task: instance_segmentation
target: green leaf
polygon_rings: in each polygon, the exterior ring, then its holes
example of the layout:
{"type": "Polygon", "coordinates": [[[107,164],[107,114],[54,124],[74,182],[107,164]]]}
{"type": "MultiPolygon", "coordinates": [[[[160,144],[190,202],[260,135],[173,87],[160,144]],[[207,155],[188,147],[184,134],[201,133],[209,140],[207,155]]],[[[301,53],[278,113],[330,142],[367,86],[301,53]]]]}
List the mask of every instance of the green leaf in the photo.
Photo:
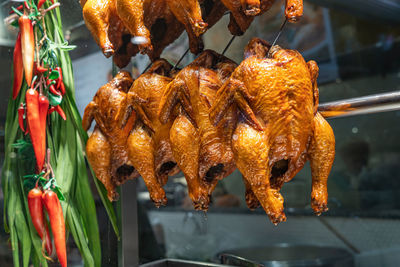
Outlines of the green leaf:
{"type": "Polygon", "coordinates": [[[14,20],[13,23],[12,21],[10,25],[16,28],[19,28],[18,20],[14,20]]]}
{"type": "Polygon", "coordinates": [[[55,70],[53,70],[50,74],[48,78],[48,79],[55,80],[59,78],[60,76],[59,72],[55,70]]]}
{"type": "Polygon", "coordinates": [[[61,104],[63,97],[60,95],[55,95],[49,92],[49,99],[50,105],[55,106],[57,106],[61,104]]]}
{"type": "Polygon", "coordinates": [[[65,198],[60,189],[60,187],[56,186],[57,187],[53,188],[53,190],[57,195],[60,201],[65,201],[65,198]]]}

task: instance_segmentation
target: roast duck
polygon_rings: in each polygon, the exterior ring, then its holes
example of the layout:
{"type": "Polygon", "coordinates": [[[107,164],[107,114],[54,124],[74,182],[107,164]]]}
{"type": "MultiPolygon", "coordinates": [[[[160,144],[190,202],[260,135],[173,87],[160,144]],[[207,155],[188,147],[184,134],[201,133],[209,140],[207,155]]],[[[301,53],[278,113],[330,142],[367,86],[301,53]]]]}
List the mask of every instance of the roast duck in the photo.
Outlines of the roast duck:
{"type": "Polygon", "coordinates": [[[266,42],[255,38],[246,47],[245,55],[246,59],[237,67],[227,82],[218,91],[217,98],[210,111],[210,119],[216,126],[224,117],[233,103],[240,109],[241,113],[232,137],[232,148],[236,165],[243,175],[247,185],[247,202],[250,207],[255,207],[258,201],[275,224],[287,220],[283,211],[283,198],[279,192],[283,184],[291,180],[303,167],[306,161],[310,161],[312,176],[312,182],[311,205],[315,213],[319,214],[327,210],[327,179],[334,160],[335,150],[335,139],[332,129],[322,116],[317,112],[319,95],[317,86],[318,66],[314,61],[305,62],[302,56],[297,51],[283,49],[277,46],[270,48],[266,42]]]}
{"type": "Polygon", "coordinates": [[[93,99],[85,109],[82,123],[85,130],[90,129],[93,119],[96,123],[93,132],[86,144],[86,151],[88,160],[92,167],[97,177],[104,185],[108,192],[108,198],[112,201],[117,199],[118,195],[116,191],[116,187],[128,179],[132,179],[139,176],[128,157],[128,152],[126,148],[128,137],[136,120],[136,114],[132,112],[124,125],[121,127],[118,119],[121,113],[127,111],[127,100],[126,95],[133,82],[132,78],[128,72],[122,71],[117,74],[111,81],[99,89],[93,99]]]}
{"type": "MultiPolygon", "coordinates": [[[[230,12],[230,22],[228,27],[233,35],[242,35],[253,21],[255,16],[260,15],[269,10],[275,0],[134,0],[80,0],[83,8],[83,16],[87,26],[106,57],[114,56],[114,61],[118,67],[125,67],[130,61],[131,57],[139,52],[147,54],[152,61],[158,59],[165,47],[174,42],[186,29],[189,39],[189,46],[192,53],[197,54],[204,50],[201,36],[209,28],[219,21],[226,12],[230,12]],[[130,41],[134,37],[134,44],[130,41]]],[[[285,11],[286,19],[291,22],[297,21],[303,15],[303,0],[286,0],[285,11]]]]}
{"type": "Polygon", "coordinates": [[[152,199],[156,206],[165,205],[167,201],[163,187],[166,183],[169,175],[177,174],[179,171],[176,161],[173,156],[169,134],[169,130],[172,126],[172,122],[164,124],[159,121],[158,114],[158,109],[160,101],[174,75],[171,65],[165,60],[160,59],[154,62],[152,66],[134,82],[127,95],[127,108],[125,114],[122,115],[122,126],[128,125],[131,112],[136,113],[136,122],[133,127],[127,140],[127,146],[130,160],[132,164],[144,180],[152,199]]]}
{"type": "Polygon", "coordinates": [[[318,66],[314,61],[305,62],[299,52],[270,45],[261,39],[253,38],[245,49],[245,60],[239,65],[219,54],[210,50],[203,51],[196,60],[180,71],[174,70],[169,63],[161,59],[154,62],[150,69],[133,82],[127,73],[121,72],[108,84],[100,88],[93,100],[86,109],[83,122],[85,130],[89,128],[91,119],[95,118],[97,125],[87,144],[88,158],[98,177],[109,191],[110,200],[115,196],[115,186],[130,178],[142,175],[152,198],[157,207],[166,203],[165,193],[162,187],[170,176],[181,170],[188,184],[188,192],[196,210],[208,210],[210,197],[217,183],[238,168],[242,174],[246,189],[246,201],[249,208],[254,209],[261,205],[274,224],[287,220],[283,211],[283,198],[279,192],[285,182],[289,182],[303,167],[306,161],[310,161],[312,176],[311,207],[317,215],[327,210],[327,179],[334,160],[335,150],[335,139],[331,127],[317,111],[319,95],[317,86],[318,66]]]}
{"type": "Polygon", "coordinates": [[[195,209],[207,210],[210,202],[210,196],[218,181],[232,173],[236,169],[231,148],[231,138],[236,122],[236,113],[234,107],[230,108],[222,120],[221,124],[217,126],[212,125],[209,116],[209,110],[215,99],[217,91],[237,66],[234,62],[210,50],[205,50],[197,59],[178,73],[168,87],[161,99],[159,112],[161,122],[167,124],[174,120],[169,132],[173,155],[179,167],[187,180],[189,195],[193,202],[195,209]],[[178,105],[179,113],[174,112],[178,105]]]}

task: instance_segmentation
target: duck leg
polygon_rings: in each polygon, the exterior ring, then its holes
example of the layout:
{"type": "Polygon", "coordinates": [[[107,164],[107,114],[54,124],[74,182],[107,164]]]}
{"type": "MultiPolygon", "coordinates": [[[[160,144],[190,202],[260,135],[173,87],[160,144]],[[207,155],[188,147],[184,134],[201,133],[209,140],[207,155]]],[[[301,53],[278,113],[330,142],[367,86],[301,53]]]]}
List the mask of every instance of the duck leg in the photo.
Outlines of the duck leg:
{"type": "Polygon", "coordinates": [[[192,200],[196,209],[207,210],[209,202],[208,190],[202,186],[199,176],[199,165],[200,139],[197,130],[185,115],[179,115],[175,120],[170,131],[170,140],[171,142],[173,155],[179,167],[184,174],[188,185],[189,196],[192,200]]]}
{"type": "Polygon", "coordinates": [[[321,115],[318,112],[313,119],[313,134],[309,149],[309,155],[312,177],[311,205],[314,211],[318,215],[328,210],[327,205],[328,200],[327,183],[328,177],[334,160],[335,152],[335,138],[331,127],[321,115]]]}
{"type": "Polygon", "coordinates": [[[135,127],[132,131],[128,139],[128,148],[129,158],[131,162],[134,167],[142,177],[148,189],[151,198],[157,207],[164,205],[167,203],[165,192],[160,183],[155,172],[154,155],[154,147],[153,140],[149,133],[141,123],[135,127]]]}
{"type": "Polygon", "coordinates": [[[85,21],[88,28],[92,34],[95,40],[102,50],[103,54],[107,57],[110,57],[114,52],[114,47],[112,43],[109,38],[108,32],[109,24],[109,18],[111,6],[115,3],[111,0],[89,0],[83,4],[83,17],[85,21]]]}
{"type": "Polygon", "coordinates": [[[302,17],[303,13],[303,0],[286,0],[285,11],[285,15],[289,22],[296,22],[302,17]]]}
{"type": "Polygon", "coordinates": [[[134,37],[143,37],[145,42],[138,45],[141,52],[146,53],[151,52],[153,49],[151,42],[150,36],[150,32],[147,28],[144,23],[144,0],[117,0],[116,2],[117,12],[119,15],[125,26],[134,37]]]}
{"type": "Polygon", "coordinates": [[[254,210],[260,206],[260,203],[254,193],[251,188],[251,186],[247,180],[242,176],[243,181],[246,189],[245,194],[246,203],[248,207],[250,210],[254,210]]]}
{"type": "Polygon", "coordinates": [[[283,211],[283,198],[277,189],[271,188],[270,181],[269,154],[268,134],[263,131],[258,131],[246,123],[241,122],[238,125],[233,137],[233,149],[237,166],[250,186],[252,190],[272,222],[275,224],[285,221],[286,217],[283,211]]]}
{"type": "Polygon", "coordinates": [[[115,184],[114,184],[111,172],[111,147],[106,138],[102,133],[100,129],[96,126],[94,131],[88,140],[86,146],[86,152],[88,160],[93,169],[95,173],[97,178],[101,181],[107,190],[109,200],[112,201],[116,200],[118,198],[118,194],[115,189],[115,184]]]}

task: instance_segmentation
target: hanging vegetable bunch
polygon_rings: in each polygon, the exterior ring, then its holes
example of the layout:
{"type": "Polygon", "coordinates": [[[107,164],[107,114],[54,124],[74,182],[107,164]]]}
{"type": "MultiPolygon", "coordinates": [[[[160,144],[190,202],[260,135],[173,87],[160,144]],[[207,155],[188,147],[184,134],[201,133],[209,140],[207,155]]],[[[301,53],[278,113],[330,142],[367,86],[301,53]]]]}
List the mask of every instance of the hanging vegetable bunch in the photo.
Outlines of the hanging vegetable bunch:
{"type": "MultiPolygon", "coordinates": [[[[19,29],[14,52],[12,101],[10,100],[7,113],[5,142],[6,148],[4,165],[2,171],[2,184],[4,195],[5,228],[10,234],[15,266],[19,266],[21,258],[24,267],[32,263],[36,266],[47,266],[47,260],[55,259],[55,253],[62,267],[67,266],[66,239],[66,226],[71,233],[84,261],[86,266],[100,266],[101,262],[100,242],[94,202],[90,189],[83,152],[83,145],[88,137],[81,127],[81,120],[74,100],[72,66],[67,52],[74,48],[63,41],[60,14],[57,8],[61,4],[43,0],[25,0],[23,4],[13,9],[8,19],[11,24],[19,29]]],[[[112,223],[115,227],[115,215],[110,203],[106,199],[106,191],[94,180],[112,223]]]]}
{"type": "Polygon", "coordinates": [[[59,199],[64,200],[60,188],[56,185],[54,173],[49,160],[51,154],[49,150],[46,165],[45,158],[47,149],[46,140],[47,116],[55,111],[66,121],[66,115],[60,106],[62,97],[66,93],[62,75],[62,70],[58,64],[53,42],[47,36],[44,28],[41,23],[46,12],[57,6],[55,4],[47,10],[39,11],[45,1],[39,1],[37,5],[26,1],[18,9],[13,8],[14,12],[19,15],[18,24],[20,30],[14,52],[14,68],[13,99],[15,100],[20,92],[22,82],[24,78],[29,88],[25,95],[25,103],[21,103],[18,112],[18,120],[20,129],[30,137],[36,161],[36,175],[25,175],[25,186],[34,183],[35,187],[29,191],[27,198],[29,210],[33,225],[42,240],[43,246],[48,254],[47,258],[52,255],[52,243],[43,212],[43,205],[48,214],[57,254],[61,266],[67,266],[65,227],[63,213],[59,199]],[[38,40],[38,31],[34,31],[34,24],[39,30],[42,37],[38,40]],[[26,120],[26,128],[23,121],[26,120]]]}

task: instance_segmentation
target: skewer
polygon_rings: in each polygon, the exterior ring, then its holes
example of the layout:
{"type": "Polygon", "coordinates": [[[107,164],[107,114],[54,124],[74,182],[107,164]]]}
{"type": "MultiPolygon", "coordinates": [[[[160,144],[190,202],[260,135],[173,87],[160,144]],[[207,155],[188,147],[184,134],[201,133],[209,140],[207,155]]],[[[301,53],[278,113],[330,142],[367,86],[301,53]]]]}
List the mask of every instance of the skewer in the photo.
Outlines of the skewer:
{"type": "Polygon", "coordinates": [[[177,62],[172,69],[172,71],[176,69],[183,59],[187,54],[189,51],[189,47],[177,62]]]}
{"type": "Polygon", "coordinates": [[[150,62],[147,66],[143,71],[141,74],[141,75],[145,73],[150,67],[150,66],[154,63],[150,61],[150,62]]]}
{"type": "Polygon", "coordinates": [[[236,37],[234,34],[224,49],[222,53],[222,55],[224,55],[231,45],[236,37]]]}
{"type": "MultiPolygon", "coordinates": [[[[280,37],[287,22],[288,21],[286,17],[285,20],[280,27],[279,31],[272,44],[271,47],[273,47],[277,42],[280,37]]],[[[269,51],[267,56],[269,58],[271,56],[270,53],[269,51]]],[[[272,50],[268,50],[270,51],[272,50]]]]}
{"type": "Polygon", "coordinates": [[[397,91],[388,93],[377,94],[366,96],[342,100],[330,102],[319,105],[318,110],[324,118],[332,118],[350,116],[365,114],[377,113],[398,110],[400,110],[400,91],[397,91]]]}

